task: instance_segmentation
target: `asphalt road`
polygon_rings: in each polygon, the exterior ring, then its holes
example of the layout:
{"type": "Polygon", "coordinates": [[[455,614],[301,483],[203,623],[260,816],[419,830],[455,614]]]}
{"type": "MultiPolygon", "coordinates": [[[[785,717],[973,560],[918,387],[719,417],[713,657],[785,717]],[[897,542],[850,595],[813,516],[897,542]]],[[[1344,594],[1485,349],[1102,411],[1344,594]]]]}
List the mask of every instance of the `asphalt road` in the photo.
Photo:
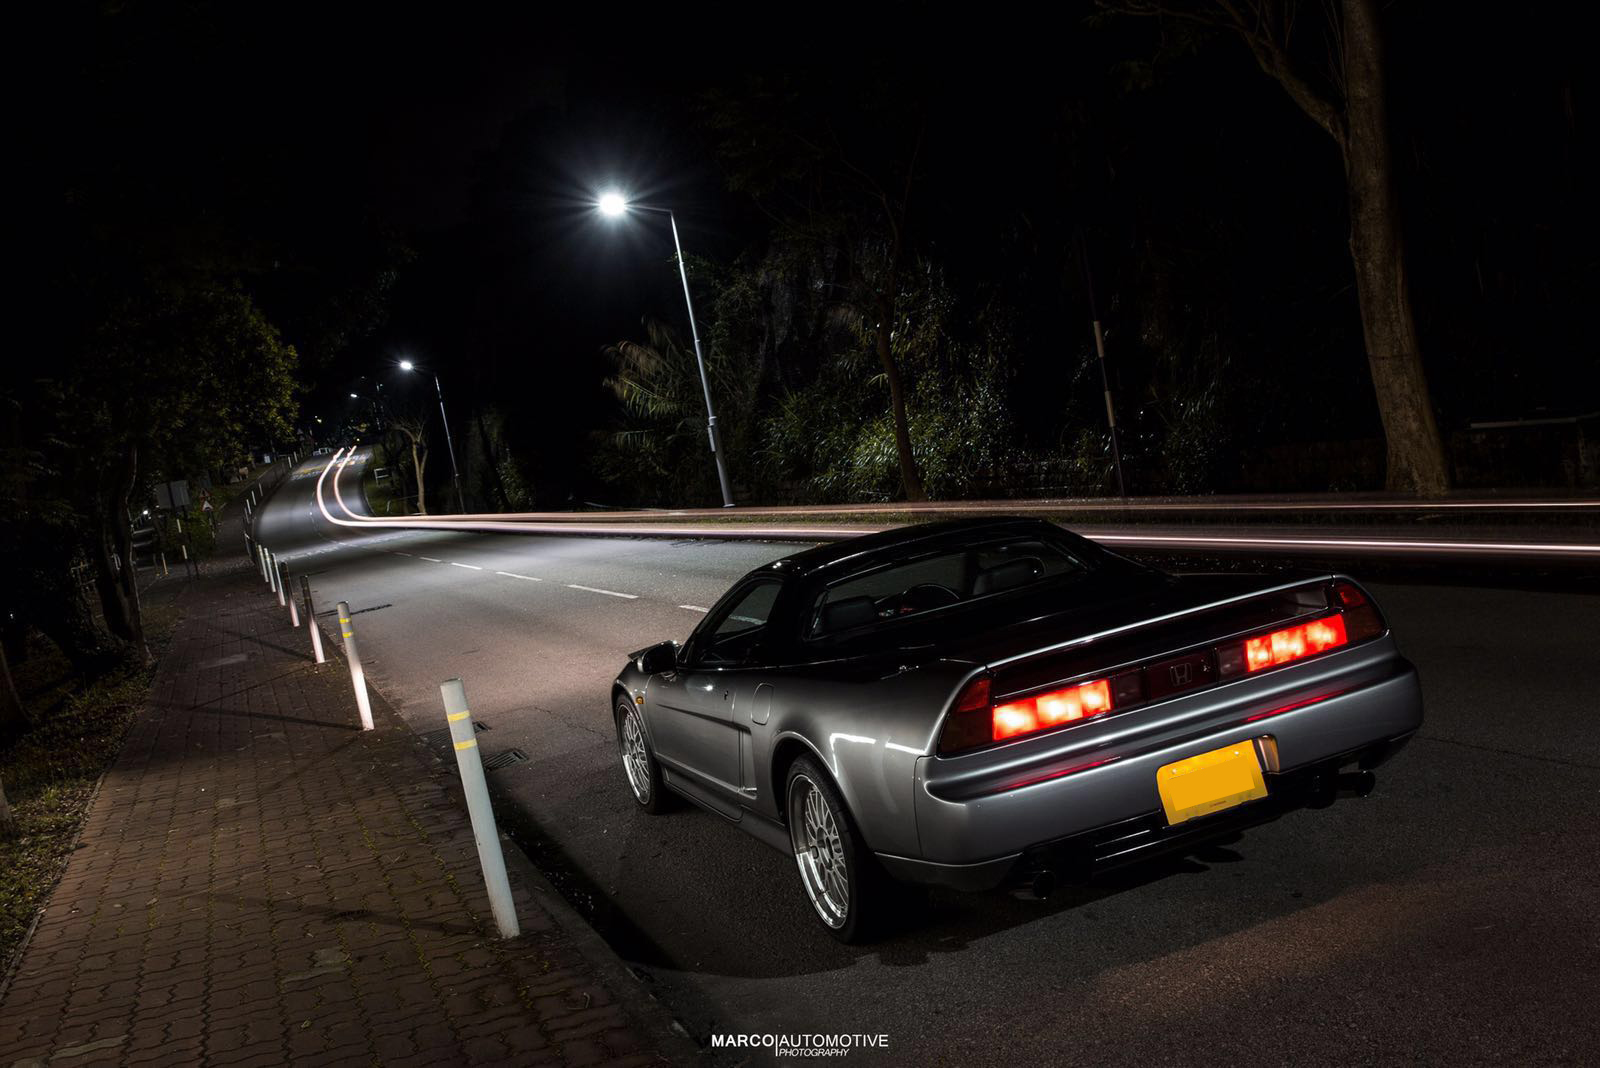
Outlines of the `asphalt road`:
{"type": "Polygon", "coordinates": [[[880,945],[843,948],[820,932],[798,888],[792,861],[697,808],[653,818],[635,811],[616,761],[607,687],[628,651],[687,632],[732,580],[753,566],[796,550],[791,544],[339,529],[325,523],[313,504],[314,469],[306,466],[263,509],[258,532],[293,570],[309,570],[319,604],[350,601],[374,683],[420,733],[445,726],[437,684],[457,674],[465,680],[487,760],[515,748],[528,758],[489,773],[504,818],[521,826],[530,850],[694,1034],[816,1031],[888,1035],[889,1053],[852,1052],[851,1063],[1141,1063],[1600,1062],[1600,698],[1600,596],[1434,586],[1374,586],[1403,647],[1422,673],[1428,720],[1415,741],[1381,771],[1375,795],[1289,816],[1222,848],[1140,869],[1041,902],[1010,894],[934,894],[930,910],[880,945]]]}

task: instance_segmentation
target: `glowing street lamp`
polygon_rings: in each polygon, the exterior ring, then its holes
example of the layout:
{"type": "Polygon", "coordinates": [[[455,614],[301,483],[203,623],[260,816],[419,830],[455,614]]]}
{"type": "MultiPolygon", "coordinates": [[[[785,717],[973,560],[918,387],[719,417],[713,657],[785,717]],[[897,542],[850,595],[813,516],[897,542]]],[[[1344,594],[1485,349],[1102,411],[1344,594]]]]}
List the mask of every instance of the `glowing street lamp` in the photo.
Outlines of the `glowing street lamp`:
{"type": "Polygon", "coordinates": [[[403,359],[398,362],[399,369],[408,373],[431,373],[436,390],[447,442],[447,447],[452,467],[452,476],[458,502],[458,513],[465,513],[464,500],[446,411],[439,378],[437,373],[421,371],[410,359],[403,359]]]}
{"type": "Polygon", "coordinates": [[[716,466],[725,507],[733,507],[734,503],[731,487],[724,459],[717,418],[715,414],[700,340],[697,329],[683,255],[673,212],[669,209],[630,203],[620,192],[608,191],[599,196],[595,207],[607,217],[620,217],[631,211],[651,212],[668,216],[679,266],[696,358],[702,385],[708,420],[708,435],[716,466]]]}

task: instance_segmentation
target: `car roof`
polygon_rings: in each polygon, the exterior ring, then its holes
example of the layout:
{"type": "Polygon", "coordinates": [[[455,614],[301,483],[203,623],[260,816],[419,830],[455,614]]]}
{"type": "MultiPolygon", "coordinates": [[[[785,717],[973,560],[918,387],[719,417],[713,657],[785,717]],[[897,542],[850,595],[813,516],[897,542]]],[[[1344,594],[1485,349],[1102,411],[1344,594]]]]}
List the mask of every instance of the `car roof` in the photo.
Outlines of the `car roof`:
{"type": "Polygon", "coordinates": [[[988,516],[912,524],[823,544],[774,561],[760,570],[789,575],[805,575],[852,570],[858,566],[870,566],[912,550],[921,551],[960,546],[998,534],[1063,535],[1067,533],[1057,525],[1038,518],[1006,516],[988,516]]]}

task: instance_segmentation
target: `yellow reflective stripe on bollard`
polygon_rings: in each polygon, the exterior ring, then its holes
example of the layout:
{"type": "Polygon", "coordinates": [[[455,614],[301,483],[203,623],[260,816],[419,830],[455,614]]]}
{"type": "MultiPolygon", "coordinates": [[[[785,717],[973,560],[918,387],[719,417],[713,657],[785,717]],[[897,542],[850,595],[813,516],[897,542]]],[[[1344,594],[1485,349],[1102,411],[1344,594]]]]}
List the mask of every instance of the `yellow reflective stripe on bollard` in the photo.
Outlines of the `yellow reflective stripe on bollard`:
{"type": "Polygon", "coordinates": [[[462,712],[447,715],[447,720],[450,722],[456,722],[468,718],[470,711],[466,710],[460,711],[462,712]]]}
{"type": "Polygon", "coordinates": [[[476,747],[477,743],[475,739],[470,739],[454,743],[455,750],[459,751],[471,748],[476,747]]]}

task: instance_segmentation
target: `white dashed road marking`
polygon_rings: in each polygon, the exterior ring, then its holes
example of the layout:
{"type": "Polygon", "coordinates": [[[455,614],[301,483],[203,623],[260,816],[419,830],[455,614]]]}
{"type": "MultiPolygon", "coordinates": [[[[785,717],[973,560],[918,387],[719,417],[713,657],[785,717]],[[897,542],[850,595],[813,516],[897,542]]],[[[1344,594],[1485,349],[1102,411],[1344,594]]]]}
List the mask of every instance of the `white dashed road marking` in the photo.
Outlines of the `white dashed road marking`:
{"type": "Polygon", "coordinates": [[[501,571],[496,571],[495,574],[503,576],[528,581],[539,582],[543,580],[536,577],[501,571]]]}
{"type": "Polygon", "coordinates": [[[693,605],[685,604],[677,606],[681,609],[702,613],[706,613],[710,610],[704,607],[693,605]]]}
{"type": "Polygon", "coordinates": [[[637,599],[637,595],[596,588],[574,584],[566,584],[569,588],[616,597],[628,599],[637,599]]]}
{"type": "Polygon", "coordinates": [[[419,555],[418,558],[429,562],[440,563],[445,562],[439,559],[419,555]]]}
{"type": "Polygon", "coordinates": [[[480,571],[484,569],[480,566],[451,561],[451,566],[453,566],[480,571]]]}

